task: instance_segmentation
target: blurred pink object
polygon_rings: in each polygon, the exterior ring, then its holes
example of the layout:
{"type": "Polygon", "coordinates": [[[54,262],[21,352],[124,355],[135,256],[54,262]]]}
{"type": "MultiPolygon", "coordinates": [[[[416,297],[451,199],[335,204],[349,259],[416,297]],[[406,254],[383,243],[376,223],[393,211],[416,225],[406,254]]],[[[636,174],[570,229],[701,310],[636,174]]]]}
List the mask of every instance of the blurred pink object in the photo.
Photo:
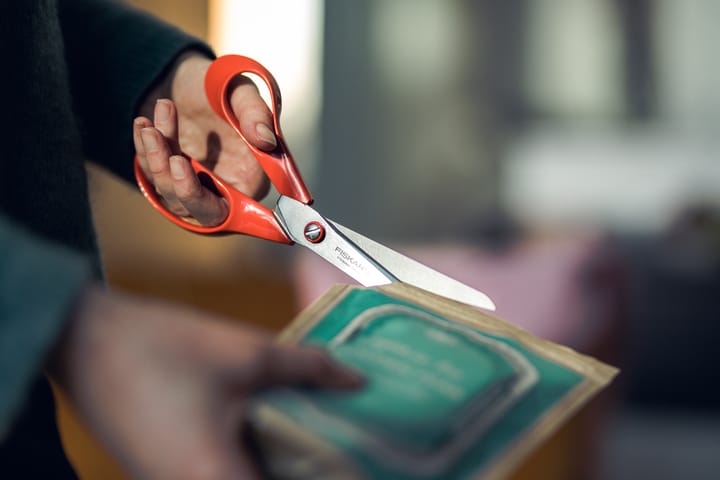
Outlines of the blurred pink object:
{"type": "MultiPolygon", "coordinates": [[[[585,275],[589,266],[593,264],[603,243],[599,235],[585,235],[571,237],[527,240],[499,254],[469,245],[446,244],[417,246],[390,245],[394,249],[489,295],[495,301],[497,308],[495,315],[527,330],[539,337],[580,349],[587,348],[596,336],[606,329],[611,319],[604,319],[597,315],[589,315],[590,305],[585,275]]],[[[293,273],[299,307],[304,308],[333,285],[338,283],[355,284],[353,280],[328,263],[310,252],[301,251],[296,258],[293,273]]]]}

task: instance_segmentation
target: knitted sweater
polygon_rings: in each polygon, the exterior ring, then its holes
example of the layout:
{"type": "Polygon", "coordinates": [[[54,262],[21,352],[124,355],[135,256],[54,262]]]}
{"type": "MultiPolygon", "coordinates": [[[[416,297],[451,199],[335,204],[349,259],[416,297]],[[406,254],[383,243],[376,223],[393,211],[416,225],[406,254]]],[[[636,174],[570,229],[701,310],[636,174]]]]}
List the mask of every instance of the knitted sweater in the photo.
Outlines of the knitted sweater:
{"type": "Polygon", "coordinates": [[[125,179],[132,178],[132,120],[144,95],[182,49],[195,48],[212,55],[207,46],[175,29],[125,5],[111,0],[16,0],[0,2],[0,60],[4,66],[0,74],[1,109],[0,144],[4,150],[0,162],[0,441],[22,402],[29,385],[42,366],[43,359],[59,333],[81,288],[100,271],[87,193],[84,159],[88,157],[125,179]]]}

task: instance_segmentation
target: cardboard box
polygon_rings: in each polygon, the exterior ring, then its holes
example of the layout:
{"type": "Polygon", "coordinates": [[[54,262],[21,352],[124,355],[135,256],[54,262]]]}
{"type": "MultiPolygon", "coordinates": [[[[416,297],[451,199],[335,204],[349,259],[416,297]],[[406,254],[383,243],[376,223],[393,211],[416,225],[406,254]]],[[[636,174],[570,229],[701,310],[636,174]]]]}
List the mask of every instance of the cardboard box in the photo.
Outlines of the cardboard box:
{"type": "Polygon", "coordinates": [[[308,308],[281,334],[280,341],[324,346],[339,360],[366,374],[369,384],[361,391],[352,393],[289,389],[276,390],[259,396],[251,407],[252,431],[266,469],[272,479],[390,479],[397,480],[475,478],[492,479],[505,477],[532,451],[617,374],[617,369],[557,344],[539,338],[485,312],[401,283],[372,289],[353,286],[335,286],[308,308]]]}

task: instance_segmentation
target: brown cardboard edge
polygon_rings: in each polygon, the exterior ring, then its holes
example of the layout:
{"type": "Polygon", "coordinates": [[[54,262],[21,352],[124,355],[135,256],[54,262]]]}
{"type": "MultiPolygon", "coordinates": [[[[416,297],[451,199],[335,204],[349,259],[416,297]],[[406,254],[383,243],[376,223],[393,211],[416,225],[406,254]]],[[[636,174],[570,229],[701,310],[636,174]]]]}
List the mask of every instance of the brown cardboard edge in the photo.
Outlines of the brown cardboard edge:
{"type": "MultiPolygon", "coordinates": [[[[618,373],[619,369],[565,346],[538,337],[519,327],[480,309],[442,297],[406,284],[395,283],[374,288],[391,296],[409,301],[433,311],[442,316],[475,327],[479,327],[488,332],[513,337],[522,343],[525,347],[585,376],[603,384],[607,383],[618,373]]],[[[349,288],[363,288],[351,286],[349,288]]]]}
{"type": "MultiPolygon", "coordinates": [[[[486,480],[502,479],[510,475],[529,454],[577,413],[579,409],[613,379],[620,370],[596,359],[559,344],[542,339],[519,327],[477,308],[439,296],[406,284],[395,283],[372,288],[393,297],[411,302],[451,320],[482,329],[490,333],[511,337],[530,350],[582,375],[586,379],[575,387],[566,397],[547,412],[541,420],[530,426],[521,439],[482,469],[472,474],[474,478],[486,480]]],[[[297,316],[278,336],[278,341],[285,343],[295,343],[307,333],[335,305],[351,291],[366,288],[353,285],[335,285],[297,316]]],[[[286,429],[282,432],[301,442],[311,442],[326,451],[333,451],[338,457],[338,461],[342,461],[342,453],[329,444],[297,428],[291,428],[289,420],[281,419],[279,414],[269,412],[258,412],[261,421],[279,422],[286,429]]],[[[349,466],[346,458],[345,464],[349,466]]]]}
{"type": "Polygon", "coordinates": [[[585,379],[566,395],[564,399],[551,408],[540,421],[529,427],[522,439],[518,441],[503,454],[473,475],[476,479],[491,480],[505,478],[511,474],[527,456],[575,415],[583,405],[596,395],[619,373],[618,369],[589,356],[562,345],[540,338],[521,328],[486,312],[464,304],[403,284],[390,284],[377,289],[397,298],[405,299],[436,312],[446,318],[479,327],[488,332],[511,337],[519,342],[525,347],[582,375],[585,379]]]}
{"type": "Polygon", "coordinates": [[[267,472],[274,478],[286,478],[290,469],[290,477],[294,479],[303,479],[332,478],[336,480],[364,480],[362,475],[353,468],[353,464],[343,451],[320,437],[315,436],[305,431],[289,418],[271,407],[261,405],[250,410],[254,438],[255,442],[263,448],[264,454],[270,460],[266,466],[267,472]],[[295,464],[300,463],[300,468],[287,468],[290,462],[295,464]],[[322,476],[318,477],[317,470],[322,471],[322,476]]]}
{"type": "Polygon", "coordinates": [[[484,469],[474,473],[473,478],[486,480],[503,479],[511,475],[532,452],[567,422],[593,397],[601,390],[603,386],[584,381],[570,392],[567,396],[548,411],[542,419],[529,427],[520,440],[517,441],[484,469]]]}
{"type": "Polygon", "coordinates": [[[283,343],[295,343],[301,338],[319,321],[324,317],[326,313],[346,295],[347,291],[352,290],[355,286],[338,284],[330,288],[320,297],[293,319],[291,323],[278,334],[277,341],[283,343]]]}

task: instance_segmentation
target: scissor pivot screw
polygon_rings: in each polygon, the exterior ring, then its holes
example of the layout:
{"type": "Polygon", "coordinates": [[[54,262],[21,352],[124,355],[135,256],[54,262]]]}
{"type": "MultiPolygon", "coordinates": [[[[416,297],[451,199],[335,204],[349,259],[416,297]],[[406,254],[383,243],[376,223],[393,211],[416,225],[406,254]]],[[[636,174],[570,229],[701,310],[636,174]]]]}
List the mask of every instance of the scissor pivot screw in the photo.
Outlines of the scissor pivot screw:
{"type": "Polygon", "coordinates": [[[307,224],[304,229],[304,235],[307,240],[312,243],[318,243],[322,242],[325,236],[325,229],[323,225],[316,221],[312,221],[307,224]]]}

